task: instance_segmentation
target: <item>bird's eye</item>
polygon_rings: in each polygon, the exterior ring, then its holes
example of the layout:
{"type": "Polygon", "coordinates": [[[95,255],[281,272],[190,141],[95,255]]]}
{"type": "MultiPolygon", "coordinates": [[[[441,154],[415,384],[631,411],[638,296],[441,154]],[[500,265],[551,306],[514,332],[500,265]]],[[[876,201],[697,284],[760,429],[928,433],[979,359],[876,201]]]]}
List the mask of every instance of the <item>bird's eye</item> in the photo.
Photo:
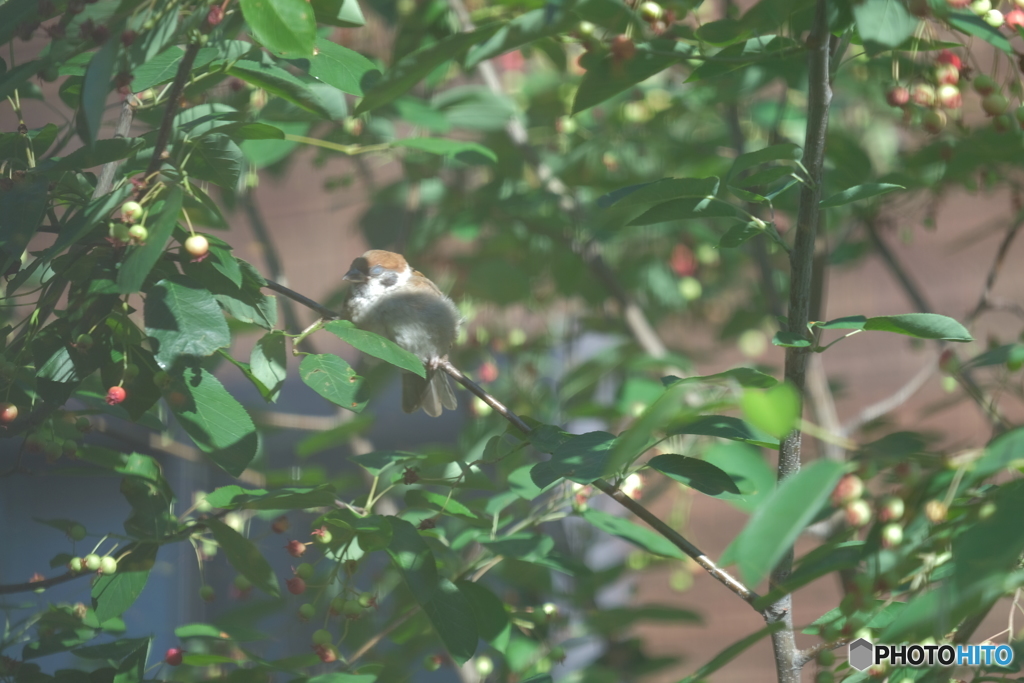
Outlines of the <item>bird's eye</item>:
{"type": "Polygon", "coordinates": [[[380,276],[384,271],[383,266],[379,265],[374,265],[369,271],[370,276],[380,276]]]}

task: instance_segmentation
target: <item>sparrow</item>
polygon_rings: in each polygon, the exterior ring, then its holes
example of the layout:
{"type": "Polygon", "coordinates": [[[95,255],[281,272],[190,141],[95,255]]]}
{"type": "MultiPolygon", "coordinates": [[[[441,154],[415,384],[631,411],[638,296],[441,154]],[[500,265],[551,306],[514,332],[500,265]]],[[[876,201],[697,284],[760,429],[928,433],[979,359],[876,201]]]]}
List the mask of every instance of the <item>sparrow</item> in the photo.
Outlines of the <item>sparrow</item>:
{"type": "Polygon", "coordinates": [[[443,408],[455,410],[457,402],[447,376],[436,369],[437,362],[446,357],[456,338],[462,319],[455,304],[427,277],[410,267],[402,255],[384,250],[371,250],[354,260],[343,279],[352,283],[346,303],[347,316],[358,328],[384,336],[419,358],[426,367],[426,379],[410,373],[403,374],[402,409],[409,414],[421,408],[432,417],[440,416],[443,408]]]}

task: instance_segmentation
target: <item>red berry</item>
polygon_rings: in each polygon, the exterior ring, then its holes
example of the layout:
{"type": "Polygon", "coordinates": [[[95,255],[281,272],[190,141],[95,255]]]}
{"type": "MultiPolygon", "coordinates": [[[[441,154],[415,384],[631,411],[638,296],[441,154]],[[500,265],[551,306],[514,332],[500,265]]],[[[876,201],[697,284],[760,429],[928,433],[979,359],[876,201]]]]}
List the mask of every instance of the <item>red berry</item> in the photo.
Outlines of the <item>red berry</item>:
{"type": "Polygon", "coordinates": [[[121,37],[121,42],[124,47],[128,47],[132,45],[137,37],[137,33],[134,31],[129,29],[122,32],[121,37]]]}
{"type": "Polygon", "coordinates": [[[18,409],[15,404],[8,402],[0,403],[0,424],[4,424],[4,425],[12,423],[18,416],[18,409]]]}
{"type": "Polygon", "coordinates": [[[313,649],[322,662],[326,663],[330,663],[337,660],[337,651],[330,645],[316,645],[313,649]]]}
{"type": "Polygon", "coordinates": [[[895,86],[890,88],[886,95],[886,99],[889,105],[895,107],[902,107],[909,103],[910,99],[910,92],[906,87],[900,86],[895,86]]]}
{"type": "Polygon", "coordinates": [[[285,547],[290,555],[294,557],[299,557],[305,553],[307,546],[298,540],[291,540],[285,547]]]}
{"type": "Polygon", "coordinates": [[[959,82],[960,70],[951,64],[940,64],[935,68],[934,73],[935,81],[939,84],[950,84],[954,85],[959,82]]]}
{"type": "Polygon", "coordinates": [[[224,11],[222,7],[215,5],[209,9],[206,19],[207,24],[211,27],[214,27],[220,24],[224,17],[224,11]]]}
{"type": "Polygon", "coordinates": [[[286,515],[281,515],[273,520],[271,527],[272,531],[279,534],[287,531],[290,525],[289,521],[286,515]]]}
{"type": "Polygon", "coordinates": [[[106,397],[106,402],[110,405],[116,405],[122,403],[126,397],[126,392],[124,388],[119,386],[113,386],[108,389],[106,397]]]}
{"type": "Polygon", "coordinates": [[[935,60],[939,64],[948,64],[953,66],[958,70],[962,68],[962,61],[959,56],[947,49],[943,49],[935,60]]]}
{"type": "Polygon", "coordinates": [[[296,576],[286,581],[287,588],[290,593],[297,595],[304,593],[306,589],[306,582],[301,578],[296,576]]]}
{"type": "Polygon", "coordinates": [[[182,664],[183,658],[185,651],[179,648],[171,648],[167,650],[164,659],[165,663],[171,666],[178,666],[182,664]]]}
{"type": "Polygon", "coordinates": [[[497,365],[492,361],[485,361],[479,368],[477,372],[480,381],[487,383],[493,382],[497,379],[499,372],[497,365]]]}
{"type": "Polygon", "coordinates": [[[631,38],[621,33],[613,38],[610,45],[610,50],[616,61],[629,61],[636,55],[636,48],[631,38]]]}
{"type": "Polygon", "coordinates": [[[832,501],[837,507],[861,498],[864,491],[864,485],[862,480],[857,475],[851,474],[847,474],[842,477],[836,485],[831,495],[832,501]]]}
{"type": "Polygon", "coordinates": [[[911,97],[915,104],[926,107],[934,106],[935,100],[935,90],[930,84],[920,83],[914,85],[911,90],[911,97]]]}
{"type": "Polygon", "coordinates": [[[1005,23],[1013,28],[1024,27],[1024,11],[1016,7],[1005,15],[1005,23]]]}

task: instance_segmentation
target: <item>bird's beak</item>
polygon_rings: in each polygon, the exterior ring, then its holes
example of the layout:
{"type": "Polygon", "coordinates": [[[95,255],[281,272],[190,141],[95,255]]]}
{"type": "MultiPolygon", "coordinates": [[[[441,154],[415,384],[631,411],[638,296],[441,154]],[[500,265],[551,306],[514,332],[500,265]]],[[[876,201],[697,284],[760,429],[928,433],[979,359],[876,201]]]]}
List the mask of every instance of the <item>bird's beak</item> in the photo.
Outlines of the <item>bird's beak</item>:
{"type": "Polygon", "coordinates": [[[361,283],[366,282],[367,278],[365,274],[355,268],[351,268],[343,277],[343,280],[356,283],[361,283]]]}

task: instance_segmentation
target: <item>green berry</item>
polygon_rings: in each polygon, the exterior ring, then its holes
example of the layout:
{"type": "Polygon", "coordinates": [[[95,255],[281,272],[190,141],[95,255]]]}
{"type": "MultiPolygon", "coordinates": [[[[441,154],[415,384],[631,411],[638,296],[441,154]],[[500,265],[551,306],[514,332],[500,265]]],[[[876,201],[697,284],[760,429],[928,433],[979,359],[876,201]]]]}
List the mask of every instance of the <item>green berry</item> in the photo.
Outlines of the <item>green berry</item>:
{"type": "Polygon", "coordinates": [[[94,553],[89,553],[84,559],[84,563],[86,567],[89,571],[96,571],[100,569],[101,564],[101,560],[100,556],[94,553]]]}
{"type": "Polygon", "coordinates": [[[215,591],[212,586],[207,585],[203,585],[200,589],[199,594],[202,600],[206,602],[211,602],[215,599],[216,595],[215,591]]]}
{"type": "Polygon", "coordinates": [[[376,601],[376,596],[373,594],[368,592],[364,592],[359,595],[358,599],[358,603],[361,607],[365,608],[369,608],[375,605],[376,601]]]}
{"type": "MultiPolygon", "coordinates": [[[[67,533],[70,538],[75,541],[80,541],[84,539],[86,535],[86,530],[84,526],[80,524],[74,524],[69,528],[67,533]]],[[[70,442],[77,447],[74,441],[70,442]]]]}
{"type": "Polygon", "coordinates": [[[78,573],[84,570],[84,563],[82,558],[76,557],[71,559],[68,563],[68,568],[71,572],[78,573]]]}
{"type": "Polygon", "coordinates": [[[148,230],[144,225],[138,224],[131,226],[128,231],[129,237],[133,240],[139,243],[145,243],[148,237],[148,230]]]}
{"type": "Polygon", "coordinates": [[[295,575],[305,580],[310,579],[314,573],[314,569],[312,565],[308,563],[300,563],[294,570],[295,575]]]}
{"type": "Polygon", "coordinates": [[[132,201],[128,201],[123,204],[121,209],[122,215],[124,218],[132,222],[136,222],[143,216],[143,207],[138,202],[132,201]]]}
{"type": "Polygon", "coordinates": [[[305,603],[300,606],[298,612],[301,619],[307,620],[312,619],[315,615],[316,611],[314,605],[307,603],[305,603]]]}
{"type": "Polygon", "coordinates": [[[313,633],[312,638],[313,645],[324,645],[331,644],[333,640],[331,633],[326,629],[319,629],[313,633]]]}
{"type": "Polygon", "coordinates": [[[106,575],[111,575],[117,572],[117,562],[115,558],[111,556],[105,556],[101,558],[100,569],[101,572],[106,575]]]}

